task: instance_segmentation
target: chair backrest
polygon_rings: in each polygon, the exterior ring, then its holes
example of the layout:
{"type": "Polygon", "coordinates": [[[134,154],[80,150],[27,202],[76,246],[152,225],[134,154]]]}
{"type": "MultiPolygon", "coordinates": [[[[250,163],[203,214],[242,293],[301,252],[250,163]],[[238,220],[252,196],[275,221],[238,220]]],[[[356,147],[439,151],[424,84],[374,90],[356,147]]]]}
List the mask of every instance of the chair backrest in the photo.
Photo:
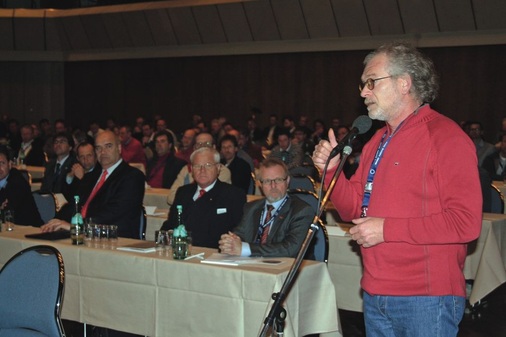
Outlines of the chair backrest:
{"type": "Polygon", "coordinates": [[[139,239],[144,240],[145,240],[146,236],[147,218],[146,212],[144,206],[142,206],[140,218],[139,235],[139,239]]]}
{"type": "Polygon", "coordinates": [[[21,174],[31,186],[32,183],[32,177],[30,173],[25,169],[18,169],[18,170],[21,174]]]}
{"type": "Polygon", "coordinates": [[[315,232],[314,236],[309,249],[307,250],[314,252],[312,257],[314,260],[327,263],[328,261],[329,244],[328,235],[325,225],[319,220],[318,227],[319,225],[319,230],[315,232]]]}
{"type": "Polygon", "coordinates": [[[145,175],[146,175],[146,170],[144,166],[144,164],[140,163],[129,163],[129,165],[138,169],[145,175]]]}
{"type": "Polygon", "coordinates": [[[60,319],[61,309],[64,294],[65,274],[63,259],[59,251],[51,246],[40,245],[27,248],[13,256],[4,266],[0,272],[0,331],[9,336],[66,336],[60,319]]]}
{"type": "Polygon", "coordinates": [[[54,218],[56,213],[56,203],[55,198],[53,194],[40,194],[34,191],[32,194],[41,217],[44,222],[45,223],[54,218]]]}
{"type": "Polygon", "coordinates": [[[300,189],[315,192],[315,183],[314,179],[307,175],[291,174],[290,176],[290,180],[288,188],[291,189],[300,189]]]}
{"type": "Polygon", "coordinates": [[[302,189],[290,189],[286,192],[290,195],[294,195],[296,196],[310,205],[313,209],[315,213],[315,215],[318,211],[318,196],[312,191],[310,191],[302,189]]]}
{"type": "Polygon", "coordinates": [[[490,187],[491,198],[490,211],[492,213],[497,213],[501,214],[504,213],[504,196],[501,192],[495,185],[491,184],[490,187]]]}

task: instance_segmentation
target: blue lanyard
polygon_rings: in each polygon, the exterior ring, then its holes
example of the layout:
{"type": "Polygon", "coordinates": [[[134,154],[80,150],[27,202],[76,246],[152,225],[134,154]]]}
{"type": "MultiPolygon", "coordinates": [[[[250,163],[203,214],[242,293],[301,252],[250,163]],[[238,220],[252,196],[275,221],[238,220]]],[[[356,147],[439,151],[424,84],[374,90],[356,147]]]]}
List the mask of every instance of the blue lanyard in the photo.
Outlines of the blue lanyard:
{"type": "Polygon", "coordinates": [[[373,161],[370,168],[367,179],[364,189],[364,194],[362,204],[361,213],[360,217],[362,218],[367,216],[367,212],[373,187],[373,181],[379,164],[383,156],[384,152],[389,144],[392,138],[397,132],[401,127],[405,120],[403,120],[399,125],[395,131],[384,141],[387,134],[387,130],[383,135],[380,142],[373,161]]]}
{"type": "Polygon", "coordinates": [[[276,217],[279,213],[279,212],[282,208],[290,196],[286,195],[285,198],[278,208],[277,208],[275,212],[271,217],[271,218],[268,222],[264,223],[265,204],[260,217],[258,230],[257,235],[256,243],[260,243],[260,240],[264,231],[266,227],[271,225],[276,217]]]}

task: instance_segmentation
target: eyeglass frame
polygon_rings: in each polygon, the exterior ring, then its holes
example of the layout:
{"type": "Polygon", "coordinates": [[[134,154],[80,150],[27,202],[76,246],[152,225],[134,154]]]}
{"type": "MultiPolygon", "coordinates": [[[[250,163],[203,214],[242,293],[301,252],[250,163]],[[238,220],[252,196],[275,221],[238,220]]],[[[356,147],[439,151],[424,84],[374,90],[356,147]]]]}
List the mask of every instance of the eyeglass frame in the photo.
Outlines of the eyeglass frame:
{"type": "Polygon", "coordinates": [[[207,171],[214,167],[215,166],[219,164],[220,163],[206,163],[204,164],[192,164],[191,166],[193,171],[199,171],[203,168],[207,171]]]}
{"type": "Polygon", "coordinates": [[[275,185],[278,185],[288,180],[288,176],[283,178],[267,179],[260,179],[259,182],[263,185],[271,185],[274,181],[275,185]]]}
{"type": "Polygon", "coordinates": [[[386,76],[378,78],[372,79],[374,78],[369,78],[359,84],[359,91],[361,92],[367,87],[369,91],[370,90],[372,91],[375,87],[375,82],[381,80],[394,77],[394,75],[388,75],[390,76],[386,76]]]}
{"type": "Polygon", "coordinates": [[[208,148],[212,148],[214,144],[210,141],[205,141],[207,142],[199,142],[194,144],[194,150],[196,150],[200,148],[206,147],[208,148]]]}

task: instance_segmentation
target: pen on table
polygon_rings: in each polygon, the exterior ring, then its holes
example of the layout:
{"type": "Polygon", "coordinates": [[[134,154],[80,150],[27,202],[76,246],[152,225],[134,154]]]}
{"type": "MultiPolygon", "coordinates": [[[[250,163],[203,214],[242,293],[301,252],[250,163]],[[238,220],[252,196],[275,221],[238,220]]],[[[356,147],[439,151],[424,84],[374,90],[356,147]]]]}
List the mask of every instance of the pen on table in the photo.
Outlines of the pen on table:
{"type": "Polygon", "coordinates": [[[184,260],[187,260],[195,258],[203,259],[205,254],[204,252],[197,254],[186,257],[184,260]]]}

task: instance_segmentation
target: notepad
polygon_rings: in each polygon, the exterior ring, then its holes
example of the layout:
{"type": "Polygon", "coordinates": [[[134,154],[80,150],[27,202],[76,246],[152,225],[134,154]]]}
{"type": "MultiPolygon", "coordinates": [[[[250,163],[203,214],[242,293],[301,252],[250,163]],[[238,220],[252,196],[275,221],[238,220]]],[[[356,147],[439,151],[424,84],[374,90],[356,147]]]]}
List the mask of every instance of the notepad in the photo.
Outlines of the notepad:
{"type": "Polygon", "coordinates": [[[133,244],[117,247],[117,250],[133,252],[142,253],[148,253],[155,252],[156,250],[156,245],[154,242],[148,241],[142,241],[133,244]]]}
{"type": "Polygon", "coordinates": [[[272,258],[262,258],[248,257],[232,256],[227,254],[213,253],[211,256],[201,261],[201,263],[208,264],[222,265],[231,266],[235,266],[252,264],[259,265],[257,264],[270,265],[278,265],[283,263],[283,261],[272,258]]]}
{"type": "Polygon", "coordinates": [[[25,235],[26,238],[34,239],[47,240],[53,241],[57,240],[68,239],[70,238],[70,231],[66,230],[58,230],[58,231],[29,234],[25,235]]]}

